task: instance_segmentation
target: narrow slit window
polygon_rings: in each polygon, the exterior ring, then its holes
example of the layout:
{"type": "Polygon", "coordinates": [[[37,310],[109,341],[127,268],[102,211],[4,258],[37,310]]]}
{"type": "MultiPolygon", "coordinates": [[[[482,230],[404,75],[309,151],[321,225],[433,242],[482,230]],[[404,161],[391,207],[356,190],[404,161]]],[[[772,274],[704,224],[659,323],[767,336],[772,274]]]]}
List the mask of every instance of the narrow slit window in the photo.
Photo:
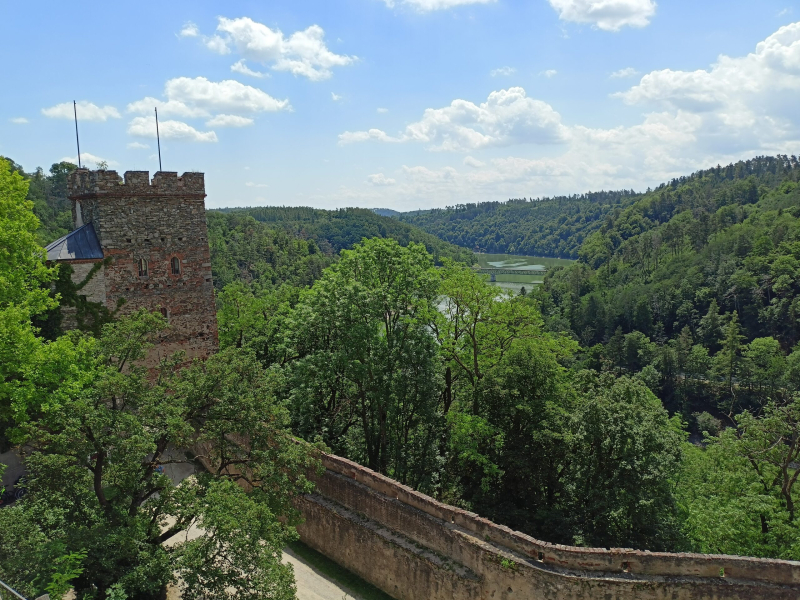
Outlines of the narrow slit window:
{"type": "Polygon", "coordinates": [[[170,316],[169,312],[167,308],[162,307],[160,310],[161,313],[164,318],[169,322],[169,316],[170,316]]]}
{"type": "Polygon", "coordinates": [[[181,271],[180,262],[180,260],[176,257],[172,257],[171,262],[171,271],[173,275],[179,275],[181,271]]]}
{"type": "Polygon", "coordinates": [[[148,276],[148,263],[146,259],[142,258],[138,261],[139,276],[142,277],[148,276]]]}

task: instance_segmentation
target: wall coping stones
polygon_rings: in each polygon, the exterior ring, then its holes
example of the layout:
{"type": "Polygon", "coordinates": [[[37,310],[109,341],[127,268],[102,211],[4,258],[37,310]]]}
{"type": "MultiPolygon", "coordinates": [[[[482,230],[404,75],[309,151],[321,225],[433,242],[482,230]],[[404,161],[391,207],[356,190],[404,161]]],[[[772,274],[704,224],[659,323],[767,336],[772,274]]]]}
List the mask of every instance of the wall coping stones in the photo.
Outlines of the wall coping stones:
{"type": "Polygon", "coordinates": [[[629,576],[681,578],[685,577],[721,580],[796,586],[800,586],[800,562],[736,556],[653,552],[622,548],[584,548],[548,543],[497,524],[468,511],[447,505],[349,460],[333,455],[323,454],[321,460],[326,469],[355,481],[373,490],[429,515],[473,533],[477,538],[498,544],[546,565],[573,572],[578,575],[583,572],[624,573],[629,576]]]}

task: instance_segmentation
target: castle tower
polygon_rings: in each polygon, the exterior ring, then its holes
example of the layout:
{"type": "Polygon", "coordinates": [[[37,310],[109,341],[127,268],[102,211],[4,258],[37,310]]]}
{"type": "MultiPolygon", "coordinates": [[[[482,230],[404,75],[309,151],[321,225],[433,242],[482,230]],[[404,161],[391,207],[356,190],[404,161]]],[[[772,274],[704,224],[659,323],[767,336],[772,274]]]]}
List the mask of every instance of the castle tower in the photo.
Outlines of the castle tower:
{"type": "Polygon", "coordinates": [[[147,171],[128,171],[121,180],[116,171],[92,171],[77,168],[69,177],[68,186],[75,230],[47,247],[49,260],[70,263],[74,270],[73,279],[81,282],[98,262],[104,263],[83,290],[89,300],[102,303],[112,312],[121,304],[120,315],[142,308],[162,312],[171,326],[147,362],[152,363],[179,350],[185,351],[188,359],[205,357],[216,351],[218,344],[217,324],[204,203],[205,191],[203,173],[184,173],[181,178],[174,172],[156,172],[151,182],[147,171]]]}

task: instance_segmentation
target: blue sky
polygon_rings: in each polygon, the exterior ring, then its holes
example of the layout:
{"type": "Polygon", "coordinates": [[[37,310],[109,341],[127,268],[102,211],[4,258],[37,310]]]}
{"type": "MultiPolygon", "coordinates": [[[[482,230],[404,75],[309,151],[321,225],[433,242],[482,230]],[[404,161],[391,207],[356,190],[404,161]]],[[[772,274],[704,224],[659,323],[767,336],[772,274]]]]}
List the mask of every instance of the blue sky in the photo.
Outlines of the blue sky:
{"type": "Polygon", "coordinates": [[[152,110],[159,105],[164,169],[205,171],[209,207],[258,205],[367,206],[406,210],[468,202],[625,188],[640,190],[697,169],[759,154],[800,153],[800,3],[796,0],[723,1],[583,0],[282,0],[251,2],[0,2],[0,58],[4,91],[0,96],[0,152],[30,169],[76,156],[71,109],[77,99],[83,159],[106,160],[115,170],[157,170],[152,110]]]}

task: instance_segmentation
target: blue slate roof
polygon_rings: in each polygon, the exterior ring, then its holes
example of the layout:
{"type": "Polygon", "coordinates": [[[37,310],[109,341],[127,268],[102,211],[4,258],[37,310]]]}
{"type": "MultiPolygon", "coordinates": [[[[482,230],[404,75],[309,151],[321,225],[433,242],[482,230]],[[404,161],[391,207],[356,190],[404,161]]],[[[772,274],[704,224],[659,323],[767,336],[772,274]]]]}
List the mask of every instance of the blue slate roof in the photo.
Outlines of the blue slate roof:
{"type": "Polygon", "coordinates": [[[76,260],[103,259],[104,255],[92,224],[88,223],[53,242],[46,247],[47,255],[47,260],[53,261],[76,260]]]}

